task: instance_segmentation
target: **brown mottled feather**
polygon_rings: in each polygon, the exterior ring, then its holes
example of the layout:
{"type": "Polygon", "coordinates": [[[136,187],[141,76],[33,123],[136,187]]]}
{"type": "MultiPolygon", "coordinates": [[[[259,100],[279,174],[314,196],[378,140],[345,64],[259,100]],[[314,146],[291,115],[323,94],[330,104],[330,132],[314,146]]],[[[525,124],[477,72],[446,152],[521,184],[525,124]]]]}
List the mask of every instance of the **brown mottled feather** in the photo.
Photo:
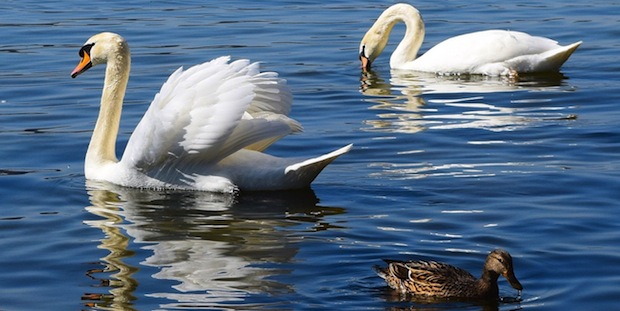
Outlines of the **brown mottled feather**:
{"type": "Polygon", "coordinates": [[[407,262],[387,260],[388,266],[384,268],[376,266],[375,269],[380,277],[384,278],[387,284],[395,290],[403,294],[412,294],[418,296],[432,297],[475,298],[498,298],[498,292],[497,279],[500,274],[506,276],[512,286],[520,291],[522,287],[512,272],[512,259],[506,251],[500,250],[494,250],[487,258],[481,279],[478,279],[468,272],[460,268],[435,261],[407,261],[407,262]]]}

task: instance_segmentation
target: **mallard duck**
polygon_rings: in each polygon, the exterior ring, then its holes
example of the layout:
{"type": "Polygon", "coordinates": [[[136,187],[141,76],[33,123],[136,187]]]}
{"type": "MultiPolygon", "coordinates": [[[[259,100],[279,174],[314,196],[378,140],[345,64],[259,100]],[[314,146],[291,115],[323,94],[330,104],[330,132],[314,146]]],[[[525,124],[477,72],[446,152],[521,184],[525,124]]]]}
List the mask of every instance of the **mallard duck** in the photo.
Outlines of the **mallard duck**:
{"type": "Polygon", "coordinates": [[[503,275],[514,289],[521,291],[523,287],[514,275],[511,255],[503,249],[495,249],[487,256],[481,278],[477,280],[472,274],[458,267],[434,261],[404,261],[384,260],[389,264],[386,268],[375,266],[374,268],[379,276],[384,279],[391,288],[405,295],[409,294],[426,298],[450,298],[473,299],[499,299],[498,279],[499,275],[503,275]]]}

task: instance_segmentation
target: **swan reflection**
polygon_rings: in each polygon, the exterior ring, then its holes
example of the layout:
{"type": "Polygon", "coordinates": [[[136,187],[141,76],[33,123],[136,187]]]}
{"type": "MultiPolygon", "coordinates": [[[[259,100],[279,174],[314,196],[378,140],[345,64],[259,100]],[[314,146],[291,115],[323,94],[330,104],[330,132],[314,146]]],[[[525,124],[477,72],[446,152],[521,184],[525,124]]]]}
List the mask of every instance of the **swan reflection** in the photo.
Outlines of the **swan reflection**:
{"type": "Polygon", "coordinates": [[[570,91],[570,87],[563,85],[565,78],[561,73],[523,76],[518,79],[506,77],[494,77],[475,75],[443,76],[432,74],[407,71],[392,70],[389,82],[384,81],[375,71],[363,72],[360,81],[360,91],[368,97],[364,100],[372,104],[369,109],[378,111],[377,118],[364,121],[369,126],[363,130],[371,131],[405,133],[414,133],[428,129],[478,128],[493,131],[509,131],[528,126],[533,123],[550,119],[572,119],[575,115],[566,115],[561,111],[567,108],[554,106],[550,99],[538,97],[530,100],[515,100],[508,98],[501,102],[487,98],[492,93],[511,93],[523,91],[534,92],[555,90],[560,91],[570,91]]]}
{"type": "Polygon", "coordinates": [[[373,114],[364,121],[363,131],[379,133],[374,140],[400,140],[396,142],[385,142],[386,150],[392,150],[393,154],[369,165],[381,169],[370,176],[400,180],[405,180],[431,177],[480,178],[502,174],[529,173],[548,170],[546,166],[539,167],[523,158],[509,159],[497,155],[516,144],[539,144],[535,141],[511,140],[512,136],[509,132],[542,125],[546,126],[548,122],[562,122],[575,119],[575,115],[565,112],[573,108],[555,99],[563,92],[572,92],[572,86],[566,84],[562,73],[524,76],[517,79],[506,77],[493,77],[476,75],[450,76],[392,70],[389,80],[382,79],[375,71],[362,73],[360,89],[373,114]],[[480,132],[460,131],[472,129],[496,133],[504,131],[505,135],[489,135],[480,132]],[[424,132],[436,132],[411,138],[408,134],[424,132]],[[422,147],[425,141],[433,146],[431,151],[422,147]],[[486,157],[478,152],[483,148],[490,156],[486,157]],[[457,130],[451,133],[435,133],[447,130],[457,130]],[[457,149],[459,157],[453,156],[457,149]]]}
{"type": "Polygon", "coordinates": [[[165,302],[159,305],[164,308],[181,308],[189,304],[193,307],[224,307],[230,304],[240,307],[248,295],[293,292],[294,288],[290,285],[275,281],[273,277],[291,272],[284,269],[278,269],[276,264],[290,262],[298,252],[298,238],[288,230],[298,233],[300,229],[292,227],[305,223],[304,230],[326,230],[325,216],[343,213],[343,209],[316,205],[318,200],[312,190],[242,194],[238,196],[200,192],[159,192],[118,187],[106,184],[87,182],[87,189],[91,204],[85,209],[102,218],[85,222],[103,231],[105,235],[100,247],[110,253],[101,259],[103,267],[89,270],[86,274],[95,279],[100,278],[101,282],[97,287],[111,287],[106,292],[98,294],[86,293],[82,299],[91,301],[86,305],[116,309],[131,310],[137,288],[144,282],[149,291],[143,295],[165,302]],[[140,263],[131,263],[130,257],[139,257],[140,263]],[[151,278],[168,281],[155,283],[151,278]],[[147,271],[156,271],[146,276],[147,271]]]}

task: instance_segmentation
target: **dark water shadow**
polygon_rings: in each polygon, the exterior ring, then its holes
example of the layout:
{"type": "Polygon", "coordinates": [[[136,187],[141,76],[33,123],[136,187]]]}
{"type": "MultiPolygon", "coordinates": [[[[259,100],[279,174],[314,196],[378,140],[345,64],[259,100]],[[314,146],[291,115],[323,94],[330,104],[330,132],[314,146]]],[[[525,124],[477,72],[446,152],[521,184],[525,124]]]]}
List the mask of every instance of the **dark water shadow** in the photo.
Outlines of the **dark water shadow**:
{"type": "MultiPolygon", "coordinates": [[[[317,197],[311,189],[301,191],[244,193],[238,196],[200,192],[158,192],[87,182],[87,190],[91,204],[85,209],[102,219],[87,221],[88,226],[100,229],[106,235],[98,247],[110,251],[97,266],[86,273],[92,280],[97,280],[94,293],[85,293],[82,298],[88,307],[134,310],[139,298],[135,293],[142,283],[152,289],[155,279],[164,280],[172,286],[163,288],[159,287],[145,294],[150,298],[160,299],[162,308],[204,308],[261,309],[256,304],[248,305],[247,298],[253,295],[271,296],[295,291],[294,286],[273,280],[274,276],[291,273],[277,266],[293,261],[299,250],[299,231],[328,230],[331,226],[327,217],[346,212],[343,208],[320,206],[317,197]],[[146,267],[155,268],[156,273],[146,276],[137,272],[146,267]],[[139,256],[140,265],[130,264],[129,258],[139,256]]],[[[266,300],[263,306],[279,302],[266,300]]]]}

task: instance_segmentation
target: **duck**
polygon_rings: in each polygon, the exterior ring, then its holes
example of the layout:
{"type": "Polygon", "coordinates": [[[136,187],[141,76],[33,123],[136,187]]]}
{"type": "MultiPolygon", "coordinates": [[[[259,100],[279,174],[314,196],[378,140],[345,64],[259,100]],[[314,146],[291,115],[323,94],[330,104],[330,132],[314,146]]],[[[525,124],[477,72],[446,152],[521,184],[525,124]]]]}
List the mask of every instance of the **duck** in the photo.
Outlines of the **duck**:
{"type": "Polygon", "coordinates": [[[446,39],[418,57],[418,53],[424,39],[425,25],[420,13],[414,6],[404,3],[398,3],[387,8],[364,35],[359,46],[359,57],[364,71],[370,70],[371,64],[383,51],[387,44],[389,36],[394,26],[401,21],[406,25],[406,33],[392,54],[390,60],[390,69],[415,71],[448,75],[477,74],[491,76],[518,76],[518,74],[557,72],[583,41],[579,41],[565,46],[559,45],[557,41],[545,37],[535,36],[523,32],[508,30],[486,30],[463,34],[446,39]]]}
{"type": "Polygon", "coordinates": [[[519,291],[519,296],[523,287],[514,274],[512,256],[504,249],[495,249],[487,256],[481,277],[477,278],[465,270],[445,263],[424,260],[410,261],[385,260],[387,267],[373,266],[374,269],[379,277],[383,278],[389,287],[402,295],[411,295],[416,298],[448,299],[499,300],[498,278],[501,274],[506,278],[511,286],[519,291]]]}
{"type": "Polygon", "coordinates": [[[150,104],[129,138],[121,158],[117,160],[115,148],[120,123],[121,113],[131,65],[130,47],[124,37],[116,33],[104,32],[90,37],[79,51],[80,61],[70,75],[73,79],[97,65],[106,65],[99,112],[85,157],[84,171],[86,180],[106,182],[122,186],[135,188],[192,190],[231,193],[242,191],[282,190],[306,188],[328,164],[351,149],[351,144],[325,154],[306,158],[280,158],[268,154],[263,151],[282,137],[302,131],[301,124],[288,116],[292,105],[292,95],[286,81],[274,72],[261,72],[258,63],[243,59],[232,61],[230,56],[224,56],[184,69],[180,67],[170,75],[150,104]]]}

